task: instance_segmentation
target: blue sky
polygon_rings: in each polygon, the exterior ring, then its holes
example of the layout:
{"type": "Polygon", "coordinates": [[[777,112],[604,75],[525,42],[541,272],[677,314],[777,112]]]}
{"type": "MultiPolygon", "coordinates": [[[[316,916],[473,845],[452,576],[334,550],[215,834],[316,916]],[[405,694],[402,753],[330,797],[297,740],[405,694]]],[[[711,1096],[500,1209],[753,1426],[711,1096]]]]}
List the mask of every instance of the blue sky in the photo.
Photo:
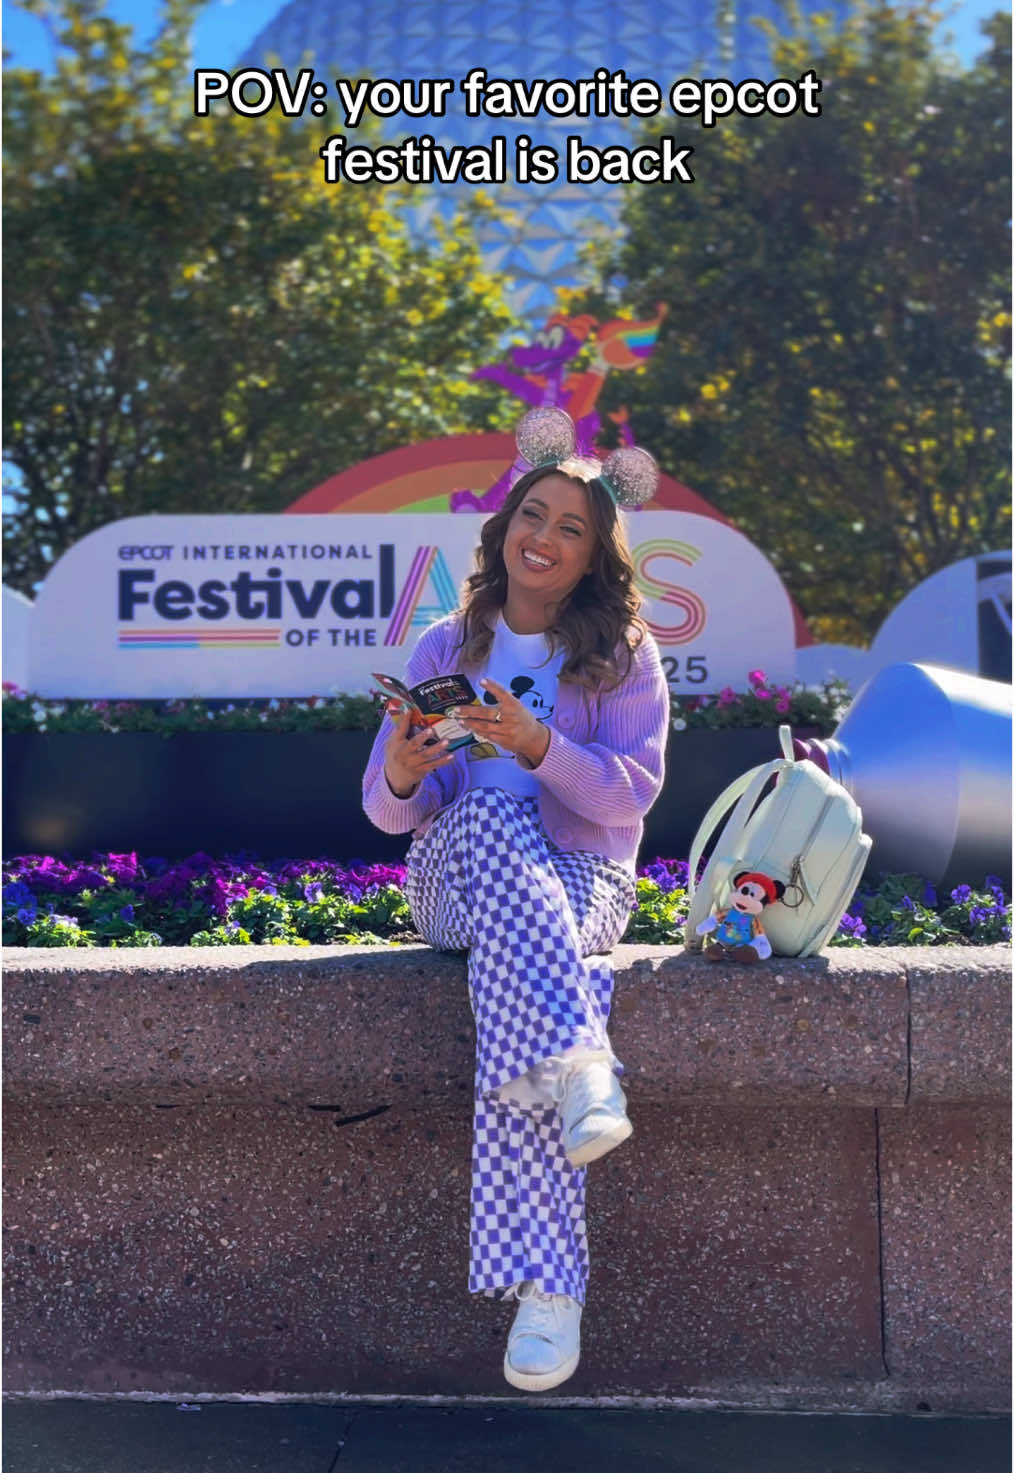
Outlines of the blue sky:
{"type": "MultiPolygon", "coordinates": [[[[194,66],[229,68],[266,23],[284,7],[285,0],[209,0],[194,29],[194,66]]],[[[15,63],[48,71],[52,63],[52,47],[42,22],[20,11],[11,0],[3,0],[3,44],[15,63]]],[[[966,65],[984,46],[977,26],[980,19],[1004,7],[1002,0],[960,0],[940,29],[953,35],[953,49],[966,65]]],[[[132,24],[141,43],[149,39],[156,29],[161,8],[159,0],[108,0],[107,9],[118,21],[132,24]]]]}

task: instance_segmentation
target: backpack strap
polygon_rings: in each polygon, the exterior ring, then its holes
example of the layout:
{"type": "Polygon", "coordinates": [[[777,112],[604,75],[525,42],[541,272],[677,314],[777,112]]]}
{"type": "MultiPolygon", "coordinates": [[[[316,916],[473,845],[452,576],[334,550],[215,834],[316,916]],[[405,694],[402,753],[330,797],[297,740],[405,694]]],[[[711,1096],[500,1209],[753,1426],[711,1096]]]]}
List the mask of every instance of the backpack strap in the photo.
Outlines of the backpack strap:
{"type": "Polygon", "coordinates": [[[708,917],[713,901],[736,861],[740,840],[766,785],[772,777],[793,766],[793,761],[779,758],[750,770],[735,780],[714,801],[699,825],[692,844],[689,860],[688,892],[690,904],[685,930],[685,944],[689,950],[699,950],[702,943],[696,932],[696,926],[708,917]],[[714,853],[709,861],[699,890],[695,883],[696,872],[703,852],[725,815],[734,806],[722,835],[722,857],[714,853]]]}
{"type": "Polygon", "coordinates": [[[692,900],[695,890],[695,876],[703,852],[724,815],[735,804],[736,810],[731,817],[722,838],[723,848],[734,854],[744,830],[765,786],[771,777],[794,765],[791,760],[779,758],[750,770],[738,778],[724,790],[712,804],[699,825],[692,844],[689,860],[689,877],[688,892],[692,900]]]}

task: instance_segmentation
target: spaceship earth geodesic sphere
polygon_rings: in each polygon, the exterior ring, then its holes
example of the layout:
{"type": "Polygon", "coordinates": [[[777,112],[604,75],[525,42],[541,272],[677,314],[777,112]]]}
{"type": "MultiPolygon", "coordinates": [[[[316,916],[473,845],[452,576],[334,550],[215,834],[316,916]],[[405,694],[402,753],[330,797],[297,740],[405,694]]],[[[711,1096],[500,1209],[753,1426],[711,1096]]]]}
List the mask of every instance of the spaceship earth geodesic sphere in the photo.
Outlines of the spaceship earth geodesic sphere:
{"type": "MultiPolygon", "coordinates": [[[[311,61],[319,78],[462,79],[474,67],[483,67],[490,78],[590,79],[600,67],[658,81],[664,92],[679,77],[724,76],[734,79],[772,76],[768,41],[757,20],[781,24],[779,0],[556,0],[519,0],[495,3],[478,0],[374,0],[361,9],[336,0],[291,0],[257,36],[240,60],[241,65],[263,65],[269,57],[290,70],[311,61]]],[[[624,188],[615,184],[569,183],[562,168],[555,183],[483,185],[509,217],[478,224],[485,267],[503,277],[514,309],[534,320],[552,308],[558,287],[574,284],[577,248],[585,238],[616,233],[624,188]]],[[[568,133],[598,148],[631,142],[638,120],[538,116],[529,120],[466,117],[461,92],[450,99],[445,118],[392,120],[385,130],[392,138],[425,132],[442,146],[488,144],[494,132],[506,135],[510,149],[518,132],[554,148],[563,161],[568,133]]],[[[437,185],[423,191],[409,213],[413,229],[423,236],[435,213],[451,210],[469,185],[437,185]]],[[[651,122],[651,132],[679,134],[680,119],[665,111],[651,122]]],[[[843,10],[845,0],[804,0],[803,9],[843,10]]],[[[335,131],[341,131],[340,112],[334,109],[335,131]]]]}

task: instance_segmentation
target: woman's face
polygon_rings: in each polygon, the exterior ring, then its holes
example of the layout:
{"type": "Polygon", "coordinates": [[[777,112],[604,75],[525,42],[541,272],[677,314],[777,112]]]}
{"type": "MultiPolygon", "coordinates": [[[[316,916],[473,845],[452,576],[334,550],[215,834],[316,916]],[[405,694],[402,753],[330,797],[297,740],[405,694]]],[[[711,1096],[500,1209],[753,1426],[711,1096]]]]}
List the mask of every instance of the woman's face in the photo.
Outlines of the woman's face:
{"type": "Polygon", "coordinates": [[[568,596],[591,567],[597,538],[592,519],[586,487],[555,471],[543,477],[532,485],[510,520],[503,547],[503,556],[507,574],[509,602],[521,597],[527,603],[547,605],[559,603],[568,596]]]}

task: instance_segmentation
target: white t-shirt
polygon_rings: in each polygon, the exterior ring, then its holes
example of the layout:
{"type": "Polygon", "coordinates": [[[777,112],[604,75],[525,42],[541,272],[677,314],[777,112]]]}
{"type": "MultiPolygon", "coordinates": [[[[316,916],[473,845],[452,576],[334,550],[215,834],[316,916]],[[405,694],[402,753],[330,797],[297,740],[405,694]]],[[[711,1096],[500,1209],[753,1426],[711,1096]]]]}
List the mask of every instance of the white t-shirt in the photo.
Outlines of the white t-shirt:
{"type": "MultiPolygon", "coordinates": [[[[494,680],[515,695],[542,722],[548,721],[555,707],[558,677],[567,654],[562,648],[550,659],[548,641],[543,633],[520,635],[510,630],[501,615],[498,619],[488,660],[480,676],[494,680]]],[[[525,796],[536,795],[539,785],[534,773],[521,765],[513,754],[491,743],[475,743],[464,749],[468,765],[470,787],[492,786],[525,796]]],[[[492,704],[491,693],[479,691],[485,704],[492,704]]]]}

